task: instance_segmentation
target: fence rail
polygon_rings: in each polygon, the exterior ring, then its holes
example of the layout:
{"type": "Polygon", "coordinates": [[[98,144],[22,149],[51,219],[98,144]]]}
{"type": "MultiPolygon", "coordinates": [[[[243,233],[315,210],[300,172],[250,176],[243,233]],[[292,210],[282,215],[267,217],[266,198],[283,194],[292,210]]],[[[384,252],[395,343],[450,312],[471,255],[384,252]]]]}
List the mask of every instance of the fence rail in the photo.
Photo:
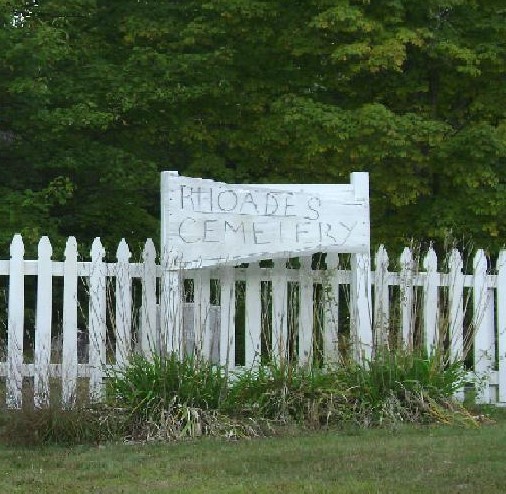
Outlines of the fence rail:
{"type": "Polygon", "coordinates": [[[356,258],[348,266],[346,256],[327,255],[322,258],[281,259],[232,268],[191,270],[180,274],[185,289],[180,314],[182,331],[179,344],[170,346],[168,342],[172,335],[163,331],[163,269],[157,262],[153,241],[147,240],[140,262],[131,262],[131,253],[125,240],[118,245],[116,263],[104,262],[105,252],[98,238],[93,242],[89,261],[78,260],[76,240],[72,237],[67,241],[64,261],[52,261],[52,248],[47,236],[40,239],[37,260],[25,260],[22,237],[16,234],[11,245],[10,260],[0,260],[0,324],[0,376],[5,382],[5,397],[8,407],[20,407],[29,387],[36,407],[47,405],[55,388],[60,389],[63,406],[72,406],[76,398],[79,380],[83,382],[92,401],[102,400],[108,367],[123,366],[133,351],[149,355],[167,348],[175,348],[232,368],[258,366],[263,359],[294,359],[305,365],[326,360],[336,362],[345,355],[357,358],[360,346],[387,346],[422,347],[430,351],[443,347],[450,359],[464,359],[470,370],[481,379],[482,386],[478,387],[478,400],[485,403],[506,403],[506,252],[501,252],[493,271],[482,249],[474,255],[471,273],[465,271],[461,254],[454,250],[442,261],[431,248],[419,262],[407,247],[390,271],[388,254],[382,246],[375,254],[373,271],[367,256],[356,258]]]}

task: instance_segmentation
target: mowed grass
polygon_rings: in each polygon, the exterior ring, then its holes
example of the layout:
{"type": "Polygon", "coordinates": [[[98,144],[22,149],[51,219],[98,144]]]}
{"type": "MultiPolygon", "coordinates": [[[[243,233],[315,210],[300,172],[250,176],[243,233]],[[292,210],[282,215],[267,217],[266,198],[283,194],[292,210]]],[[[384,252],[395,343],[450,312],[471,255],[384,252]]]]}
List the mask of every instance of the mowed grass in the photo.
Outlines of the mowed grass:
{"type": "Polygon", "coordinates": [[[214,439],[205,439],[188,442],[143,445],[111,444],[98,446],[27,448],[0,447],[0,493],[171,493],[175,492],[196,493],[348,492],[381,493],[429,492],[480,493],[506,492],[506,414],[503,410],[495,413],[496,423],[472,430],[448,427],[403,427],[395,431],[380,430],[332,431],[313,433],[288,433],[276,437],[232,442],[214,439]]]}

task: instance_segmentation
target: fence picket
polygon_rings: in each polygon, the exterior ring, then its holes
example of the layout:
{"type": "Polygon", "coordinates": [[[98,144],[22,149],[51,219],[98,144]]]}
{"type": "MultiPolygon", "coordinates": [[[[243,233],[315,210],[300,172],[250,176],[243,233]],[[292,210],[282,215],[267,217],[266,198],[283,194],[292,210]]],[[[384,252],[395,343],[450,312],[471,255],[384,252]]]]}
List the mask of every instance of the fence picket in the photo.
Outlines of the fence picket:
{"type": "Polygon", "coordinates": [[[350,291],[350,309],[351,341],[353,349],[353,358],[357,361],[365,361],[371,357],[373,348],[372,329],[371,290],[370,256],[365,254],[352,254],[351,259],[351,267],[352,277],[350,291]]]}
{"type": "Polygon", "coordinates": [[[63,322],[62,363],[62,373],[61,377],[62,385],[62,400],[64,407],[69,408],[74,406],[76,398],[78,368],[77,351],[77,307],[78,303],[77,292],[77,284],[78,280],[77,269],[77,243],[75,237],[69,237],[66,244],[65,253],[64,269],[63,322]]]}
{"type": "Polygon", "coordinates": [[[210,358],[211,341],[210,326],[210,273],[209,269],[199,269],[195,275],[194,280],[194,320],[193,324],[195,348],[195,355],[199,358],[210,358]]]}
{"type": "Polygon", "coordinates": [[[169,252],[164,252],[162,259],[162,275],[161,286],[162,284],[160,307],[160,345],[163,353],[169,354],[174,353],[181,356],[184,350],[183,331],[183,303],[184,299],[183,295],[184,291],[181,268],[178,265],[178,259],[174,259],[170,260],[169,252]]]}
{"type": "Polygon", "coordinates": [[[132,325],[132,294],[131,281],[129,273],[129,261],[131,254],[125,239],[122,239],[117,249],[116,278],[115,322],[116,332],[116,364],[120,367],[124,367],[127,362],[132,350],[131,340],[132,341],[131,331],[132,325]]]}
{"type": "Polygon", "coordinates": [[[438,293],[438,287],[437,256],[433,248],[431,246],[423,261],[423,266],[426,272],[425,282],[423,288],[423,342],[429,355],[433,353],[438,341],[439,300],[438,293]]]}
{"type": "Polygon", "coordinates": [[[261,319],[262,315],[261,296],[261,269],[259,263],[250,263],[247,271],[245,293],[245,367],[251,368],[260,364],[261,352],[261,319]]]}
{"type": "Polygon", "coordinates": [[[326,265],[327,267],[324,280],[324,322],[323,349],[324,359],[328,362],[337,362],[339,357],[339,281],[338,277],[339,259],[339,255],[335,253],[328,253],[326,257],[326,265]]]}
{"type": "MultiPolygon", "coordinates": [[[[286,259],[275,260],[273,268],[260,268],[259,263],[251,263],[247,269],[236,269],[231,266],[211,272],[197,270],[187,273],[194,281],[195,302],[185,304],[188,335],[195,339],[188,342],[185,349],[202,348],[202,355],[229,368],[235,367],[236,338],[236,276],[240,284],[245,279],[245,363],[247,367],[259,365],[262,346],[262,291],[270,283],[272,330],[272,358],[278,362],[288,359],[288,349],[297,348],[300,364],[311,364],[315,347],[313,326],[315,322],[314,290],[323,285],[324,300],[323,343],[324,358],[333,362],[338,361],[339,284],[350,285],[350,316],[355,358],[369,357],[373,348],[386,341],[390,306],[393,302],[388,286],[399,286],[403,341],[411,346],[414,324],[414,287],[423,287],[423,331],[425,348],[430,351],[443,341],[442,323],[448,325],[450,343],[447,357],[455,361],[463,359],[469,343],[464,337],[473,337],[474,371],[481,380],[477,400],[484,403],[495,402],[494,386],[499,385],[498,401],[506,404],[506,251],[500,253],[497,263],[497,274],[488,274],[488,263],[483,250],[478,251],[473,262],[474,276],[464,276],[462,256],[456,249],[451,252],[444,273],[437,272],[437,256],[431,248],[423,261],[425,273],[415,273],[412,251],[403,249],[399,274],[388,272],[388,254],[380,249],[375,257],[376,269],[373,280],[375,300],[373,323],[380,328],[373,343],[371,325],[371,287],[369,256],[353,255],[351,271],[339,270],[338,254],[327,254],[325,270],[311,270],[311,257],[301,257],[299,270],[287,268],[286,259]],[[465,325],[464,291],[472,287],[473,315],[470,329],[465,325]],[[219,278],[221,306],[210,306],[210,276],[219,278]],[[448,320],[439,317],[439,290],[448,292],[448,320]],[[290,346],[289,332],[298,327],[298,346],[290,346]],[[498,347],[498,372],[494,373],[496,343],[498,347]],[[296,293],[297,282],[299,297],[288,301],[290,293],[296,293]]],[[[140,332],[141,350],[149,356],[160,349],[180,351],[184,346],[174,339],[179,333],[165,323],[171,342],[161,347],[157,344],[161,330],[157,325],[157,279],[162,276],[161,303],[164,296],[163,289],[171,288],[174,305],[171,309],[171,318],[179,311],[174,294],[183,287],[183,273],[156,266],[156,253],[152,240],[146,243],[141,264],[131,264],[129,248],[125,241],[119,243],[116,263],[104,263],[104,250],[98,238],[92,243],[91,262],[77,262],[77,240],[71,236],[67,241],[64,262],[53,261],[51,244],[46,236],[40,239],[38,261],[25,260],[22,236],[16,235],[12,241],[9,261],[0,261],[2,273],[9,276],[8,325],[6,362],[0,362],[0,376],[6,376],[6,401],[9,408],[22,406],[23,377],[34,377],[34,404],[39,407],[48,405],[50,375],[62,377],[62,404],[67,408],[75,404],[78,376],[90,376],[90,396],[94,402],[103,398],[107,328],[107,279],[115,277],[114,289],[116,341],[116,365],[122,366],[132,350],[132,278],[141,279],[142,299],[140,332]],[[37,276],[37,293],[34,365],[24,364],[23,356],[25,276],[37,276]],[[89,364],[78,365],[78,275],[89,279],[89,364]],[[51,363],[51,347],[54,325],[52,285],[54,277],[63,277],[63,335],[61,365],[51,363]]]]}
{"type": "Polygon", "coordinates": [[[506,402],[506,250],[501,250],[497,263],[497,321],[498,333],[497,337],[498,347],[498,371],[499,391],[498,402],[506,402]]]}
{"type": "MultiPolygon", "coordinates": [[[[464,358],[464,285],[463,262],[460,252],[456,249],[452,249],[448,261],[448,324],[449,360],[452,362],[462,361],[464,358]]],[[[463,401],[465,397],[463,388],[456,391],[454,395],[459,401],[463,401]]]]}
{"type": "Polygon", "coordinates": [[[415,327],[414,308],[413,280],[414,272],[413,268],[414,264],[411,249],[405,247],[400,257],[400,288],[401,322],[401,329],[399,333],[402,335],[402,342],[406,351],[411,351],[413,347],[413,340],[415,327]]]}
{"type": "Polygon", "coordinates": [[[492,368],[494,355],[493,338],[493,315],[491,318],[491,309],[493,312],[493,306],[489,290],[487,286],[487,259],[483,250],[479,249],[476,254],[473,261],[474,276],[473,279],[473,327],[475,331],[474,342],[474,362],[476,375],[480,380],[482,385],[478,387],[477,403],[490,403],[491,399],[489,383],[489,373],[492,368]],[[492,328],[489,326],[492,321],[492,328]]]}
{"type": "Polygon", "coordinates": [[[49,405],[49,369],[51,353],[52,298],[52,248],[48,237],[45,236],[40,239],[38,246],[38,262],[36,320],[35,331],[34,378],[34,405],[38,408],[49,405]]]}
{"type": "Polygon", "coordinates": [[[157,333],[157,326],[156,285],[157,281],[156,264],[156,251],[152,239],[148,239],[143,250],[142,257],[142,271],[141,275],[142,289],[142,294],[140,323],[141,333],[140,337],[142,353],[151,359],[154,354],[160,350],[160,344],[159,337],[157,333]]]}
{"type": "Polygon", "coordinates": [[[20,408],[22,405],[22,388],[23,376],[22,372],[23,360],[24,307],[24,247],[21,235],[14,235],[10,248],[9,280],[8,317],[8,352],[6,392],[7,392],[7,406],[10,408],[20,408]]]}
{"type": "Polygon", "coordinates": [[[312,260],[311,256],[305,256],[300,258],[299,283],[299,322],[298,326],[299,352],[298,358],[301,365],[311,365],[313,357],[314,309],[312,266],[312,260]]]}
{"type": "Polygon", "coordinates": [[[288,338],[288,296],[287,273],[286,263],[288,259],[282,258],[274,261],[274,267],[272,270],[272,358],[274,362],[280,363],[285,362],[287,358],[288,338]]]}
{"type": "Polygon", "coordinates": [[[90,289],[89,312],[89,349],[90,377],[90,399],[95,402],[100,401],[103,397],[103,368],[106,362],[106,266],[103,259],[106,253],[98,237],[92,243],[91,256],[90,280],[89,285],[90,289]]]}
{"type": "Polygon", "coordinates": [[[374,344],[376,348],[382,347],[388,344],[389,318],[389,297],[388,274],[388,269],[389,261],[387,252],[384,246],[380,245],[375,257],[375,272],[374,295],[374,344]]]}
{"type": "Polygon", "coordinates": [[[220,365],[228,367],[229,369],[235,367],[235,288],[234,268],[227,266],[222,271],[220,293],[221,316],[220,345],[219,351],[220,355],[220,365]]]}
{"type": "Polygon", "coordinates": [[[448,284],[448,332],[448,336],[450,344],[450,357],[452,361],[458,360],[462,360],[464,356],[464,301],[463,294],[464,286],[463,263],[462,256],[456,249],[452,249],[448,262],[449,277],[448,284]]]}

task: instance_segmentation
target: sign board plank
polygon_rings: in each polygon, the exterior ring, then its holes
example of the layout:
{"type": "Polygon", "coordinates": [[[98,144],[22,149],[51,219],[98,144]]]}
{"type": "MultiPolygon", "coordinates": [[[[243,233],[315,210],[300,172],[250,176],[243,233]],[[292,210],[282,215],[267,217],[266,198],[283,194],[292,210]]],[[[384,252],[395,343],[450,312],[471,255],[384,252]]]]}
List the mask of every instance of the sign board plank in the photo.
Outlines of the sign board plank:
{"type": "Polygon", "coordinates": [[[169,269],[190,269],[220,265],[232,265],[262,259],[306,255],[321,251],[330,252],[368,253],[370,246],[370,232],[368,178],[366,173],[352,173],[352,183],[341,185],[316,184],[308,185],[238,185],[180,176],[175,172],[162,172],[162,246],[170,261],[169,269]]]}

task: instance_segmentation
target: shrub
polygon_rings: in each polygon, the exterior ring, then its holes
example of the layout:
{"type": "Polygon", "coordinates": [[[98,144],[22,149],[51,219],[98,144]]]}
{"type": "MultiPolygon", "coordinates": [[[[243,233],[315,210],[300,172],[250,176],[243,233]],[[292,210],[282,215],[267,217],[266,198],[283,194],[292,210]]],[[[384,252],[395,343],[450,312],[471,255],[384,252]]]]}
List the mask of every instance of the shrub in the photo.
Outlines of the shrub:
{"type": "Polygon", "coordinates": [[[174,353],[169,356],[163,356],[155,355],[151,360],[139,355],[132,356],[127,366],[123,369],[111,372],[109,376],[109,386],[110,396],[116,404],[127,409],[135,416],[142,419],[148,419],[159,415],[161,411],[170,409],[176,401],[187,406],[205,409],[217,409],[222,395],[226,391],[227,383],[227,377],[221,368],[207,362],[199,361],[190,357],[179,359],[174,353]]]}

